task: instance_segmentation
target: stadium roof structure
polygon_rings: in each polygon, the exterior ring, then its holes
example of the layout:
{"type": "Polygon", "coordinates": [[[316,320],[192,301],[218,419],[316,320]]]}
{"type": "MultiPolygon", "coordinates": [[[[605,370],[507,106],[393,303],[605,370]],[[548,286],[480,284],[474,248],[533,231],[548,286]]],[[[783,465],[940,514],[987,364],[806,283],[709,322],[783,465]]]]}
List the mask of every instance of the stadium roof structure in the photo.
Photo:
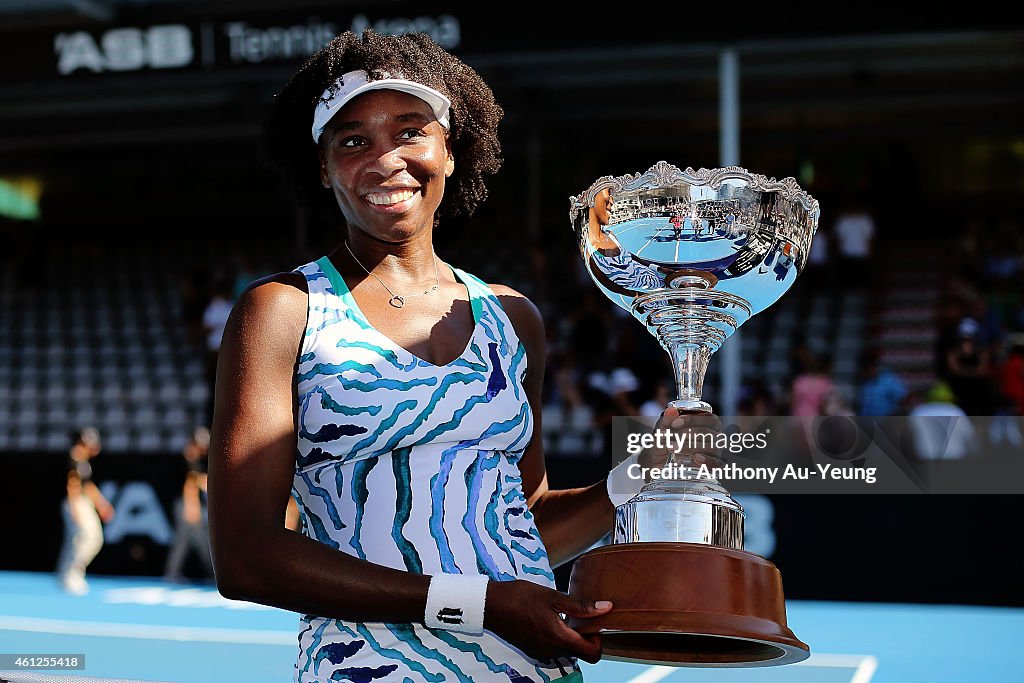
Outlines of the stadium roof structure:
{"type": "MultiPolygon", "coordinates": [[[[73,175],[79,180],[47,182],[49,198],[87,187],[82,179],[100,177],[131,185],[141,169],[153,170],[141,157],[159,152],[162,167],[195,170],[203,165],[218,179],[256,162],[255,142],[271,99],[307,54],[341,30],[371,27],[381,31],[425,30],[483,74],[505,109],[504,138],[509,159],[543,149],[545,173],[554,172],[549,160],[588,149],[591,158],[571,160],[581,174],[566,182],[573,188],[600,166],[598,175],[645,168],[660,157],[706,165],[717,160],[720,54],[728,48],[738,55],[743,156],[771,173],[773,164],[791,173],[805,149],[823,150],[818,157],[856,154],[859,145],[939,146],[988,140],[1009,150],[1024,137],[1024,26],[990,27],[975,19],[944,14],[850,18],[815,27],[790,14],[721,16],[664,9],[642,15],[561,13],[524,2],[500,23],[479,3],[354,2],[346,0],[6,0],[0,3],[0,39],[15,58],[0,63],[0,159],[21,174],[73,175]],[[601,129],[600,155],[579,143],[601,129]]],[[[523,163],[539,168],[536,156],[523,163]]]]}

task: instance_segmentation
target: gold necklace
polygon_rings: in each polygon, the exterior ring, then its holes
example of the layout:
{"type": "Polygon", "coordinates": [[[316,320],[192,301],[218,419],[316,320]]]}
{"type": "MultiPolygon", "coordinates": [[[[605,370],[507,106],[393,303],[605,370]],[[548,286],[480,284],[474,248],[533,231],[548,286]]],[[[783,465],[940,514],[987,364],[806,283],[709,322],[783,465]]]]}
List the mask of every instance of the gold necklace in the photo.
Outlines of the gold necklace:
{"type": "Polygon", "coordinates": [[[402,295],[395,294],[386,283],[363,265],[354,254],[346,239],[345,244],[346,248],[357,264],[369,275],[375,278],[392,296],[389,300],[389,304],[396,308],[402,308],[405,304],[406,299],[412,297],[425,295],[437,290],[439,286],[439,280],[436,255],[432,254],[434,259],[435,279],[435,285],[424,291],[419,293],[402,295]]]}

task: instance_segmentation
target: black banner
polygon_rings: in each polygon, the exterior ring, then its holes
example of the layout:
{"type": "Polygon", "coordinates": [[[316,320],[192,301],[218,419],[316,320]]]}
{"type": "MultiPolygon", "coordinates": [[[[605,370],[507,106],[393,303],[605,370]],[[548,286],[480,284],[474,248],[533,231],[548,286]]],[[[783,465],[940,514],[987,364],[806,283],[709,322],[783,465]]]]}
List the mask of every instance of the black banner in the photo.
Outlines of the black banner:
{"type": "MultiPolygon", "coordinates": [[[[746,508],[746,548],[772,560],[781,570],[787,597],[797,599],[1024,605],[1018,579],[1024,571],[1024,548],[1017,542],[1022,496],[796,495],[739,495],[739,502],[746,508]]],[[[101,455],[94,460],[94,480],[118,510],[113,521],[105,526],[106,544],[88,570],[97,575],[162,575],[174,529],[173,503],[180,494],[184,470],[181,455],[101,455]]],[[[65,492],[65,454],[39,453],[0,454],[0,494],[7,507],[0,523],[0,570],[54,571],[63,533],[60,508],[65,492]]],[[[549,454],[547,462],[551,487],[561,488],[586,485],[602,480],[608,464],[593,458],[563,458],[549,454]]],[[[202,578],[202,566],[193,555],[185,566],[186,577],[202,578]]],[[[567,588],[571,563],[555,571],[560,588],[567,588]]]]}
{"type": "MultiPolygon", "coordinates": [[[[984,18],[967,18],[939,13],[932,17],[887,15],[884,28],[871,13],[854,14],[839,22],[824,22],[817,26],[793,20],[789,13],[734,15],[724,21],[716,7],[702,12],[686,5],[635,12],[570,11],[547,4],[518,4],[515,12],[496,19],[492,7],[475,3],[437,2],[428,4],[405,2],[346,4],[343,9],[298,3],[285,11],[250,11],[205,9],[200,5],[154,9],[121,7],[107,24],[83,19],[75,25],[26,29],[0,25],[0,37],[8,57],[0,63],[0,79],[11,82],[75,78],[137,72],[217,70],[240,66],[296,64],[340,32],[371,28],[381,33],[426,32],[447,50],[463,55],[525,54],[532,51],[599,50],[625,46],[648,48],[655,45],[703,45],[755,39],[820,38],[824,36],[984,28],[984,18]]],[[[992,28],[1007,29],[1007,24],[992,24],[992,28]]]]}

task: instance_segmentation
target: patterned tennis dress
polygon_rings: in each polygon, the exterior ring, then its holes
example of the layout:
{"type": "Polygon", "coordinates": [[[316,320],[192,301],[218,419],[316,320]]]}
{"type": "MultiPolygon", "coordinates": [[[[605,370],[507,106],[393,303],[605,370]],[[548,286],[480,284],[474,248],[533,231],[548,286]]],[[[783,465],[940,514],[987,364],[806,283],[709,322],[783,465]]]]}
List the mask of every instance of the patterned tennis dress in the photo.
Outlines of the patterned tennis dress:
{"type": "MultiPolygon", "coordinates": [[[[470,294],[476,328],[460,357],[441,368],[414,356],[370,325],[330,260],[325,257],[296,269],[306,277],[309,293],[308,318],[296,378],[299,401],[296,467],[292,492],[299,504],[303,534],[340,551],[381,565],[417,573],[487,574],[493,580],[525,579],[551,588],[555,585],[548,558],[523,494],[518,462],[532,434],[533,418],[522,383],[527,367],[525,350],[493,291],[475,276],[453,269],[470,294]]],[[[442,681],[546,682],[580,674],[575,659],[535,660],[487,630],[481,637],[428,628],[419,623],[357,623],[308,614],[301,617],[295,680],[300,683],[327,681],[436,683],[442,681]]]]}

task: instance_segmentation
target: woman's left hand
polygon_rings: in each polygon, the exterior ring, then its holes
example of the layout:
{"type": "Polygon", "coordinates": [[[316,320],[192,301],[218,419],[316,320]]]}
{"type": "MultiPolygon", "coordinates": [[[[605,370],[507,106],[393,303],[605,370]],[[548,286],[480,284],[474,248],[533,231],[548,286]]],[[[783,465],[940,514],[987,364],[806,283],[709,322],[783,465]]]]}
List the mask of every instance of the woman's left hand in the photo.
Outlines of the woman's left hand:
{"type": "Polygon", "coordinates": [[[722,467],[725,463],[719,457],[719,452],[714,444],[723,431],[720,418],[712,413],[694,412],[682,412],[670,406],[664,410],[655,426],[655,430],[665,434],[671,434],[671,438],[662,440],[663,448],[644,449],[638,457],[638,463],[645,468],[661,468],[670,463],[679,464],[689,463],[696,468],[706,464],[709,468],[722,467]]]}

